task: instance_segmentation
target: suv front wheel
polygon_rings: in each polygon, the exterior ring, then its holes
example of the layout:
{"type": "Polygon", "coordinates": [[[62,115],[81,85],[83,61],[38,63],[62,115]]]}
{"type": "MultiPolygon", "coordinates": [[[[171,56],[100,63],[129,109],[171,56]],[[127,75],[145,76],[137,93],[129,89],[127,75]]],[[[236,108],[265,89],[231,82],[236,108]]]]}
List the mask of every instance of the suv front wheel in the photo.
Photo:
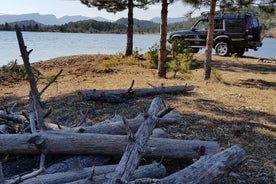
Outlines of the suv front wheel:
{"type": "Polygon", "coordinates": [[[222,56],[227,56],[229,53],[229,44],[225,42],[220,42],[216,44],[215,49],[217,55],[222,56]]]}

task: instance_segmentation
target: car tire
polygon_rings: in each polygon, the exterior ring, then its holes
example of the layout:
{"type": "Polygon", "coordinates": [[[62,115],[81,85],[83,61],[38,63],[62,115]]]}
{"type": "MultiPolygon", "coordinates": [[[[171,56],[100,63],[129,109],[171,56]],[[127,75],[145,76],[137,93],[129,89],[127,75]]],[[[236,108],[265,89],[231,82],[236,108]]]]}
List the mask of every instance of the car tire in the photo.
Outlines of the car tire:
{"type": "Polygon", "coordinates": [[[229,55],[229,44],[226,42],[220,42],[216,44],[215,49],[217,55],[221,56],[225,56],[229,55]]]}
{"type": "Polygon", "coordinates": [[[242,48],[238,47],[240,48],[236,48],[232,49],[235,50],[232,52],[238,54],[236,55],[240,57],[243,56],[244,52],[245,54],[245,48],[242,48]]]}

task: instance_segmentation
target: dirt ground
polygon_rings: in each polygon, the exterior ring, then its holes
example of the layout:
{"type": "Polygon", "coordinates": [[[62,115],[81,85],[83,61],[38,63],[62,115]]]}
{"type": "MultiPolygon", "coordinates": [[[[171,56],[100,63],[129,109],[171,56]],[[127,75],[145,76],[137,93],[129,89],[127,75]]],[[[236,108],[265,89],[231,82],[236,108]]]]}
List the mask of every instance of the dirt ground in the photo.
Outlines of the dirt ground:
{"type": "MultiPolygon", "coordinates": [[[[180,139],[196,139],[217,141],[223,150],[237,144],[246,150],[247,159],[240,168],[224,178],[222,183],[246,183],[251,184],[276,183],[276,81],[276,62],[260,62],[255,58],[248,57],[238,58],[213,56],[213,77],[208,81],[203,80],[203,68],[194,69],[189,77],[180,77],[176,79],[171,79],[169,74],[167,79],[161,79],[157,77],[157,71],[148,67],[148,61],[142,60],[135,63],[118,65],[111,70],[106,70],[100,67],[100,63],[104,60],[108,60],[115,56],[103,55],[83,55],[57,58],[46,61],[34,63],[33,67],[39,70],[43,75],[38,82],[39,90],[43,88],[53,76],[63,69],[61,76],[46,91],[42,97],[43,105],[46,110],[51,107],[53,111],[47,121],[70,126],[79,122],[81,118],[81,111],[88,112],[88,121],[94,123],[111,117],[116,113],[131,118],[147,109],[153,97],[134,99],[122,104],[112,104],[89,101],[81,101],[77,94],[79,90],[92,89],[127,89],[130,85],[132,80],[135,80],[134,88],[145,87],[150,87],[149,84],[158,86],[162,84],[166,86],[173,85],[196,85],[195,90],[189,93],[174,95],[161,95],[165,103],[174,107],[176,111],[183,115],[182,121],[177,124],[164,127],[170,137],[180,139]]],[[[12,83],[0,81],[0,101],[1,107],[6,106],[11,107],[16,101],[18,104],[18,111],[28,110],[28,96],[29,86],[27,81],[12,83]]],[[[203,67],[204,55],[198,54],[196,57],[203,67]]],[[[177,163],[173,163],[170,170],[176,170],[180,167],[177,163]]]]}

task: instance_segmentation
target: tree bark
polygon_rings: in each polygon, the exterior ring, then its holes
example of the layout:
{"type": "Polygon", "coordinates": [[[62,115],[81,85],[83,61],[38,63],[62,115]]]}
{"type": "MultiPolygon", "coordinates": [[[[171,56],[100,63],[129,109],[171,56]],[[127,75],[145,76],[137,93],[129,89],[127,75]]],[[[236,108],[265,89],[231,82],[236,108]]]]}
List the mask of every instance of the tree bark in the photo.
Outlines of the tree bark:
{"type": "MultiPolygon", "coordinates": [[[[81,131],[84,133],[93,133],[104,134],[121,135],[125,135],[127,134],[125,126],[121,118],[120,120],[114,121],[105,121],[97,123],[91,126],[79,127],[75,128],[75,132],[81,131]]],[[[157,127],[162,127],[160,126],[169,125],[177,122],[183,117],[179,114],[173,113],[175,114],[168,114],[158,120],[157,127]]],[[[132,132],[136,132],[143,121],[145,121],[145,115],[141,114],[132,119],[127,119],[127,121],[132,132]]]]}
{"type": "Polygon", "coordinates": [[[168,5],[167,0],[162,0],[161,18],[160,31],[160,42],[159,46],[158,63],[158,76],[164,78],[166,77],[166,70],[165,66],[167,55],[166,48],[167,30],[167,21],[168,9],[168,5]]]}
{"type": "MultiPolygon", "coordinates": [[[[24,181],[23,184],[34,184],[38,183],[53,184],[59,184],[74,181],[86,178],[90,175],[93,169],[92,167],[88,167],[90,168],[85,168],[73,171],[65,172],[61,172],[57,173],[40,175],[30,179],[24,181]]],[[[96,176],[106,174],[114,171],[117,165],[109,165],[105,166],[98,166],[94,167],[94,175],[96,176]]]]}
{"type": "Polygon", "coordinates": [[[86,101],[90,100],[107,102],[114,103],[120,103],[132,98],[150,96],[164,94],[173,94],[186,92],[190,91],[194,89],[194,86],[181,85],[179,86],[165,86],[150,88],[141,88],[129,91],[129,90],[120,89],[114,90],[93,90],[79,91],[79,95],[81,99],[86,101]]]}
{"type": "Polygon", "coordinates": [[[40,95],[37,88],[36,83],[35,77],[34,77],[31,66],[29,60],[29,55],[32,51],[33,50],[27,51],[26,48],[22,34],[19,28],[16,28],[16,33],[19,45],[19,47],[24,64],[31,90],[31,97],[33,101],[33,105],[35,110],[35,116],[40,130],[45,130],[46,128],[45,124],[44,123],[42,110],[41,105],[40,95]]]}
{"type": "Polygon", "coordinates": [[[214,28],[214,24],[215,12],[216,4],[217,0],[211,0],[210,10],[209,19],[208,31],[207,36],[207,40],[205,53],[206,59],[204,63],[204,80],[206,80],[210,79],[211,74],[211,70],[212,54],[213,42],[214,28]]]}
{"type": "MultiPolygon", "coordinates": [[[[161,164],[157,163],[153,163],[153,164],[141,166],[137,169],[135,170],[133,175],[131,178],[131,180],[135,180],[139,178],[147,177],[160,178],[164,177],[166,174],[166,168],[161,164]]],[[[67,184],[101,184],[107,181],[109,177],[113,176],[111,171],[110,173],[101,175],[94,176],[92,181],[87,179],[79,180],[74,182],[66,183],[67,184]]]]}
{"type": "Polygon", "coordinates": [[[246,155],[245,151],[241,148],[237,146],[233,146],[221,152],[214,155],[204,157],[193,164],[187,167],[182,170],[162,179],[161,182],[163,184],[170,184],[175,183],[173,184],[191,183],[196,184],[200,184],[204,183],[206,184],[211,183],[226,173],[237,167],[246,159],[246,155]]]}
{"type": "MultiPolygon", "coordinates": [[[[122,155],[127,144],[127,136],[121,135],[92,134],[81,133],[68,133],[64,132],[60,133],[48,131],[35,134],[10,134],[0,135],[0,154],[38,154],[46,149],[49,154],[91,154],[114,155],[122,155]]],[[[160,158],[161,157],[191,159],[198,158],[203,155],[207,155],[216,153],[219,151],[219,147],[218,143],[211,141],[187,140],[180,140],[161,138],[150,138],[147,145],[152,148],[151,152],[147,154],[147,156],[160,158]]]]}
{"type": "Polygon", "coordinates": [[[133,51],[133,20],[134,22],[133,17],[133,10],[134,6],[133,4],[133,0],[129,0],[128,3],[128,18],[127,35],[127,45],[126,49],[125,56],[129,56],[132,55],[133,51]]]}
{"type": "Polygon", "coordinates": [[[142,157],[147,153],[149,149],[146,144],[158,120],[158,116],[157,114],[159,110],[162,103],[162,99],[157,97],[153,99],[152,103],[147,113],[149,115],[148,116],[144,122],[143,122],[134,136],[135,137],[130,137],[131,135],[129,134],[129,142],[123,155],[111,178],[109,179],[107,183],[110,184],[123,183],[127,183],[134,172],[136,168],[139,164],[142,157]]]}

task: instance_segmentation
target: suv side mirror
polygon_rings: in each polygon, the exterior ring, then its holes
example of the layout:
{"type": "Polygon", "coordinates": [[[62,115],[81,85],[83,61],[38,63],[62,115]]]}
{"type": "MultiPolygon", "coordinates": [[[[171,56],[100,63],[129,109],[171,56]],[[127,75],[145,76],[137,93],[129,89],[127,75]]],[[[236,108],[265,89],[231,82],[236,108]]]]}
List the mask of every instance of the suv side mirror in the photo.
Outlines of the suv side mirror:
{"type": "Polygon", "coordinates": [[[197,28],[193,27],[192,26],[191,31],[196,31],[196,29],[197,28]]]}

